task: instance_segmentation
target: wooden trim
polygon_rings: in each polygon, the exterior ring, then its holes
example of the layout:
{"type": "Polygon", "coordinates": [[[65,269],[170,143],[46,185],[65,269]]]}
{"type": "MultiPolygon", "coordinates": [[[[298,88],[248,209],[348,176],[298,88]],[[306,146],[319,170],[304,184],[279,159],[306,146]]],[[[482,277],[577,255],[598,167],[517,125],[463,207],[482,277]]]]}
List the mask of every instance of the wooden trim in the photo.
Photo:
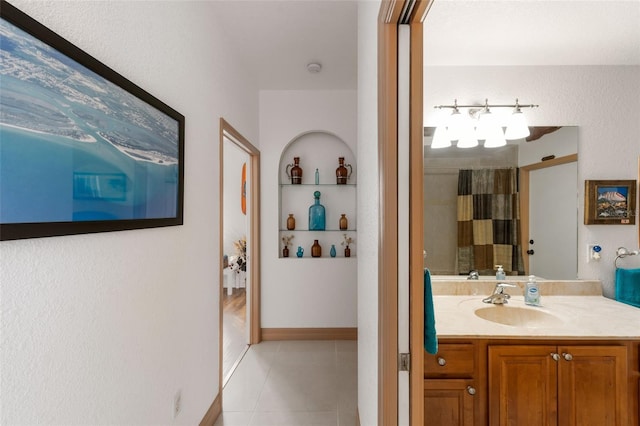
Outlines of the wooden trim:
{"type": "Polygon", "coordinates": [[[566,156],[560,157],[550,160],[526,165],[519,168],[520,217],[521,231],[521,241],[524,269],[525,267],[525,275],[528,275],[530,271],[529,266],[529,258],[526,254],[529,249],[529,239],[530,219],[529,215],[530,197],[530,171],[537,170],[578,161],[578,154],[572,154],[566,156]]]}
{"type": "Polygon", "coordinates": [[[541,169],[574,162],[578,162],[578,153],[556,158],[549,160],[531,164],[520,167],[520,168],[528,171],[541,169]]]}
{"type": "Polygon", "coordinates": [[[410,351],[412,358],[409,382],[409,416],[411,425],[424,425],[424,420],[424,343],[424,259],[423,255],[424,245],[424,190],[423,186],[424,154],[423,80],[424,69],[423,60],[423,21],[434,0],[427,0],[417,2],[411,19],[410,84],[410,184],[409,208],[410,282],[409,332],[410,351]]]}
{"type": "Polygon", "coordinates": [[[398,263],[397,257],[398,249],[398,201],[397,196],[398,174],[397,164],[398,156],[397,124],[398,105],[397,75],[398,55],[398,22],[403,6],[403,1],[382,1],[378,25],[378,127],[379,189],[380,209],[379,214],[378,285],[378,424],[384,426],[397,425],[398,417],[398,263]]]}
{"type": "Polygon", "coordinates": [[[357,340],[357,328],[353,327],[345,328],[262,328],[262,341],[296,340],[357,340]]]}
{"type": "MultiPolygon", "coordinates": [[[[397,425],[398,419],[398,247],[398,201],[397,197],[398,177],[398,121],[397,67],[398,63],[397,36],[400,14],[409,1],[395,0],[382,0],[378,21],[378,147],[380,184],[378,298],[379,302],[378,319],[378,425],[397,425]]],[[[409,20],[411,26],[410,79],[410,159],[410,234],[416,237],[410,240],[410,290],[411,294],[410,321],[413,332],[410,331],[410,343],[412,352],[422,348],[422,329],[420,325],[423,320],[423,281],[422,232],[418,231],[423,228],[422,209],[422,171],[423,145],[422,88],[423,69],[422,52],[422,25],[433,0],[417,0],[409,20]]],[[[423,366],[419,350],[414,353],[410,385],[411,424],[423,424],[423,385],[420,377],[423,366]]]]}
{"type": "MultiPolygon", "coordinates": [[[[253,145],[232,126],[224,119],[220,118],[221,141],[225,132],[230,135],[232,139],[238,146],[249,154],[250,158],[250,182],[249,180],[251,198],[250,203],[251,208],[249,212],[251,228],[250,233],[250,243],[249,252],[253,254],[251,261],[253,270],[251,275],[250,290],[251,291],[250,300],[251,321],[250,328],[250,344],[256,344],[261,341],[260,334],[260,273],[261,267],[260,244],[260,184],[259,180],[260,174],[260,151],[253,145]]],[[[222,160],[222,150],[221,152],[221,162],[222,160]]],[[[221,229],[223,225],[221,219],[221,229]]]]}
{"type": "Polygon", "coordinates": [[[260,173],[260,151],[222,117],[219,118],[219,207],[219,254],[219,341],[219,380],[218,389],[222,391],[223,335],[223,258],[222,260],[224,227],[223,219],[224,215],[223,187],[224,137],[226,136],[241,149],[249,155],[249,163],[250,174],[248,182],[251,196],[248,212],[250,224],[248,248],[252,256],[250,260],[252,269],[250,276],[249,288],[250,294],[250,329],[249,344],[255,344],[260,342],[260,203],[259,179],[260,173]]]}
{"type": "Polygon", "coordinates": [[[216,397],[205,415],[199,424],[199,426],[213,426],[218,418],[222,412],[222,393],[220,392],[216,397]]]}

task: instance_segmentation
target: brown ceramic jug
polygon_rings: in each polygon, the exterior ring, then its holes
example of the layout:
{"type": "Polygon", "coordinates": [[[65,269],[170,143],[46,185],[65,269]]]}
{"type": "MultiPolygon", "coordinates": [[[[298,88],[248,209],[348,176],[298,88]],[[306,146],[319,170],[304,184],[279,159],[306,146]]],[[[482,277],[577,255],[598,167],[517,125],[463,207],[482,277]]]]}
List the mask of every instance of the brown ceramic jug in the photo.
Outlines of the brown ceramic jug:
{"type": "Polygon", "coordinates": [[[290,179],[292,184],[301,184],[302,180],[303,170],[299,165],[300,159],[299,157],[294,157],[294,164],[287,164],[285,171],[287,175],[290,179]]]}
{"type": "Polygon", "coordinates": [[[340,166],[336,169],[337,184],[346,184],[352,172],[352,168],[350,164],[344,164],[344,157],[339,157],[338,161],[340,166]]]}

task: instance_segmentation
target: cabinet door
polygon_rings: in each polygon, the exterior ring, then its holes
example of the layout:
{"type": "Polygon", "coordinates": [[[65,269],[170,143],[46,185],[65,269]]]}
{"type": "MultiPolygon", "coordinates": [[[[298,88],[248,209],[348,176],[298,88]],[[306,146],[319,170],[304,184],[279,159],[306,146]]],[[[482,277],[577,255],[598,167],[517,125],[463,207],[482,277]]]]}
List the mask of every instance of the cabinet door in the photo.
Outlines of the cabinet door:
{"type": "Polygon", "coordinates": [[[629,424],[628,413],[628,408],[627,348],[622,346],[569,346],[558,348],[561,356],[559,363],[559,425],[564,426],[625,426],[629,424]]]}
{"type": "Polygon", "coordinates": [[[424,426],[474,426],[474,401],[475,389],[473,384],[473,380],[455,379],[436,379],[432,380],[424,380],[424,426]]]}
{"type": "Polygon", "coordinates": [[[488,376],[489,388],[489,424],[493,426],[519,426],[523,425],[552,426],[557,425],[557,363],[552,356],[556,351],[556,346],[491,345],[488,352],[489,368],[488,376]]]}

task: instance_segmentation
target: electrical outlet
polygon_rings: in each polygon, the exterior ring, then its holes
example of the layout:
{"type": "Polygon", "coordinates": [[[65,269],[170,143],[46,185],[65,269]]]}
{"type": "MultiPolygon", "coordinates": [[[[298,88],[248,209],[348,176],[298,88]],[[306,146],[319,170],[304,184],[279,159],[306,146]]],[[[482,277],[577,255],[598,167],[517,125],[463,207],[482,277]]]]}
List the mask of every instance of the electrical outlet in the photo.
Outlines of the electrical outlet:
{"type": "Polygon", "coordinates": [[[599,261],[600,259],[601,246],[598,244],[588,244],[587,247],[587,262],[599,261]]]}
{"type": "Polygon", "coordinates": [[[174,397],[172,410],[173,412],[173,416],[174,420],[180,413],[182,408],[182,404],[181,397],[182,399],[181,391],[180,389],[175,393],[174,397]]]}

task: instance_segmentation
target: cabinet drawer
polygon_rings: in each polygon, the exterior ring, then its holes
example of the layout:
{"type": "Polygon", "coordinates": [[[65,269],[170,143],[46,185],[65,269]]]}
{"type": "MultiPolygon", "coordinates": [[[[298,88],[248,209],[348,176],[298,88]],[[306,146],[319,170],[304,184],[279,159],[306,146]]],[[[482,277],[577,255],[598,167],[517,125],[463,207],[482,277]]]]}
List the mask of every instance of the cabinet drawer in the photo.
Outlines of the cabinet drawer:
{"type": "Polygon", "coordinates": [[[438,353],[434,355],[424,352],[424,367],[425,377],[448,377],[469,378],[473,376],[476,368],[476,356],[475,345],[471,343],[446,343],[438,345],[438,353]]]}

